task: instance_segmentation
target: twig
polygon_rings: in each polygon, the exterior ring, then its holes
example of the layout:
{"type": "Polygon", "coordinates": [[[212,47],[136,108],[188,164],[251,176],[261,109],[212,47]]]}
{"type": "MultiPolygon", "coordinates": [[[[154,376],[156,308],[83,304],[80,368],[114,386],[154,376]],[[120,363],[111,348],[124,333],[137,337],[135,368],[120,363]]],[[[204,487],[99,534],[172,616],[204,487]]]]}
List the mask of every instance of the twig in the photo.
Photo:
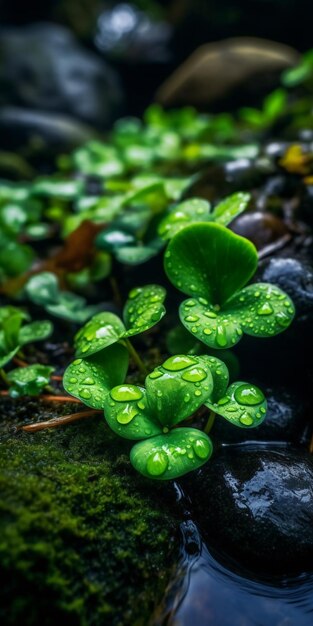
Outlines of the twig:
{"type": "Polygon", "coordinates": [[[54,428],[88,418],[93,417],[94,415],[102,413],[101,411],[97,410],[92,410],[90,411],[79,412],[65,416],[53,418],[49,420],[41,422],[29,424],[28,425],[19,427],[18,429],[27,432],[35,432],[40,431],[45,429],[54,428]]]}

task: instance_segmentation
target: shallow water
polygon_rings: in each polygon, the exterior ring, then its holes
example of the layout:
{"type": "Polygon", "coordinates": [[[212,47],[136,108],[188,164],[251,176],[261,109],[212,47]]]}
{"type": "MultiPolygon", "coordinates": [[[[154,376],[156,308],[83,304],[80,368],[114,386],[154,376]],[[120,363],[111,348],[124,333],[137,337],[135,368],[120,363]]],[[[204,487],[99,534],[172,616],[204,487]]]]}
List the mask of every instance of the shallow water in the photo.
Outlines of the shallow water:
{"type": "MultiPolygon", "coordinates": [[[[254,580],[236,572],[216,560],[198,536],[198,554],[188,555],[185,546],[178,578],[169,591],[166,608],[161,619],[157,624],[167,626],[313,626],[313,573],[304,573],[297,577],[286,579],[275,579],[266,581],[254,580]]],[[[192,521],[182,526],[182,532],[185,539],[187,534],[187,550],[190,537],[193,533],[193,542],[197,536],[196,526],[191,532],[192,521]]]]}

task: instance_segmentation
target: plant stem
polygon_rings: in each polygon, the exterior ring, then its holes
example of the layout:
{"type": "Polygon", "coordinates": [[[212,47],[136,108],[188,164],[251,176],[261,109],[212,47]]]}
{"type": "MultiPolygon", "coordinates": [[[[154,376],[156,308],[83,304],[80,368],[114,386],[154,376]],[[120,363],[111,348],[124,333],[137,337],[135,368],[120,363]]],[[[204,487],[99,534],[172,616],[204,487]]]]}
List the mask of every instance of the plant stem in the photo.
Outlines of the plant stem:
{"type": "Polygon", "coordinates": [[[216,414],[215,412],[211,410],[209,414],[209,417],[206,425],[204,429],[204,431],[207,435],[210,432],[213,426],[215,420],[216,414]]]}
{"type": "Polygon", "coordinates": [[[148,371],[143,362],[141,358],[136,350],[133,346],[131,342],[127,338],[124,340],[129,354],[137,366],[140,371],[144,376],[148,376],[148,371]]]}
{"type": "Polygon", "coordinates": [[[22,360],[17,357],[14,357],[13,360],[14,364],[18,366],[19,367],[27,367],[28,365],[28,363],[27,362],[22,360]]]}
{"type": "Polygon", "coordinates": [[[7,376],[7,375],[3,368],[0,368],[0,375],[2,379],[5,383],[8,387],[9,386],[9,382],[7,376]]]}
{"type": "Polygon", "coordinates": [[[72,396],[52,395],[41,395],[40,397],[39,395],[39,400],[51,402],[51,401],[60,402],[66,402],[83,404],[78,398],[70,397],[72,396]]]}
{"type": "Polygon", "coordinates": [[[29,424],[25,426],[20,427],[19,429],[27,432],[35,432],[46,429],[50,428],[54,428],[80,420],[92,417],[97,414],[103,413],[102,411],[96,410],[92,410],[88,411],[80,412],[60,417],[53,418],[49,420],[37,423],[29,424]]]}

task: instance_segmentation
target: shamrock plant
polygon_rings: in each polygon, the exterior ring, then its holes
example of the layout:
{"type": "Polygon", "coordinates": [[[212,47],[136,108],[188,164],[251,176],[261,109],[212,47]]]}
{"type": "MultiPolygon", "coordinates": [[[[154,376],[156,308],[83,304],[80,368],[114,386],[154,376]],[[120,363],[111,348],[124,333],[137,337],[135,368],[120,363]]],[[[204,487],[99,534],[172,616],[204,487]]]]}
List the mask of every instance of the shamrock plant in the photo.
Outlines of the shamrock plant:
{"type": "Polygon", "coordinates": [[[185,327],[197,338],[212,348],[223,349],[231,347],[241,339],[244,333],[257,337],[270,337],[283,331],[290,325],[295,313],[294,306],[290,298],[278,287],[265,283],[257,283],[246,286],[256,271],[258,260],[257,251],[251,242],[218,224],[210,223],[199,223],[188,226],[176,234],[169,244],[165,256],[165,270],[172,283],[180,290],[192,297],[184,301],[180,307],[180,318],[185,327]]]}
{"type": "Polygon", "coordinates": [[[172,356],[150,373],[145,380],[145,387],[123,383],[110,388],[109,383],[116,372],[117,360],[114,350],[123,346],[111,346],[110,360],[107,353],[95,355],[99,361],[77,359],[66,371],[64,379],[64,387],[73,395],[81,397],[88,406],[104,410],[105,419],[110,427],[118,436],[138,442],[131,448],[130,459],[135,469],[148,478],[165,480],[174,479],[202,466],[210,458],[213,449],[212,442],[207,434],[197,428],[177,425],[188,420],[203,404],[235,425],[242,428],[251,428],[261,424],[266,414],[266,400],[261,390],[254,386],[240,381],[228,386],[229,377],[226,365],[216,357],[179,355],[172,356]]]}
{"type": "Polygon", "coordinates": [[[141,333],[149,329],[159,322],[165,314],[165,310],[163,303],[166,293],[165,288],[153,284],[142,287],[135,288],[129,293],[129,297],[125,305],[123,312],[123,322],[116,314],[109,312],[101,312],[96,315],[83,327],[79,331],[76,335],[74,341],[77,357],[88,357],[101,351],[117,342],[123,341],[133,355],[133,349],[130,345],[128,338],[141,333]]]}
{"type": "Polygon", "coordinates": [[[6,376],[6,381],[9,385],[9,395],[13,398],[18,398],[24,396],[38,396],[43,390],[43,389],[49,385],[51,375],[54,371],[54,367],[39,364],[36,364],[17,368],[9,372],[6,376]]]}
{"type": "Polygon", "coordinates": [[[97,305],[87,305],[84,297],[78,295],[68,291],[60,291],[57,277],[51,272],[41,272],[30,278],[25,287],[25,291],[29,299],[36,304],[44,307],[47,312],[52,315],[66,320],[78,323],[83,323],[89,318],[102,308],[101,304],[97,305]]]}
{"type": "Polygon", "coordinates": [[[0,368],[4,367],[26,344],[46,339],[51,334],[53,327],[51,322],[47,320],[30,322],[31,323],[23,324],[30,319],[27,313],[13,306],[0,307],[0,368]]]}
{"type": "Polygon", "coordinates": [[[177,205],[169,211],[168,215],[165,216],[160,223],[158,229],[159,235],[166,240],[171,239],[174,235],[187,226],[196,222],[212,221],[226,226],[246,209],[251,196],[247,193],[238,192],[229,196],[222,201],[212,210],[211,204],[207,201],[201,198],[191,198],[177,205]]]}

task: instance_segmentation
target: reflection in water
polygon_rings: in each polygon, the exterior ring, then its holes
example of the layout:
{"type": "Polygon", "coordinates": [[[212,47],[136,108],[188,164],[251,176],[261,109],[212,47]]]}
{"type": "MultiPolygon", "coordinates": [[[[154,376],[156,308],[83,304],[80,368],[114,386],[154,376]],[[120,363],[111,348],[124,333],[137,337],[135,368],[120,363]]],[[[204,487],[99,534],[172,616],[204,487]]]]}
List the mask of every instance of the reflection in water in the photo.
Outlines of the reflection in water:
{"type": "Polygon", "coordinates": [[[185,567],[185,584],[180,586],[180,601],[178,606],[176,593],[176,601],[175,614],[167,612],[167,616],[162,624],[170,626],[313,626],[313,599],[312,594],[313,574],[304,574],[296,578],[269,582],[250,580],[231,571],[216,561],[204,545],[199,557],[188,563],[190,567],[185,567]]]}

